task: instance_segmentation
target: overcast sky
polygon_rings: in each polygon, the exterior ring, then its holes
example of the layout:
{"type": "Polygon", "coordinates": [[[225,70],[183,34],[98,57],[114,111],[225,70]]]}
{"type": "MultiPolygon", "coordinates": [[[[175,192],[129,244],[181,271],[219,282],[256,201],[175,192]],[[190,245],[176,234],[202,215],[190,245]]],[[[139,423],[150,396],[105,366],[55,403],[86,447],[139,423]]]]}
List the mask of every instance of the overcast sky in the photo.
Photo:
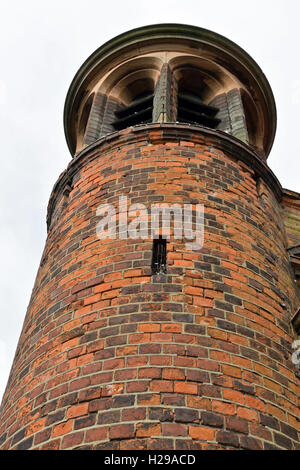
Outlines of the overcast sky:
{"type": "Polygon", "coordinates": [[[274,92],[278,113],[278,129],[274,147],[269,158],[269,164],[284,187],[300,192],[299,172],[300,168],[299,110],[300,102],[299,18],[300,14],[299,0],[216,0],[212,1],[194,0],[173,1],[167,0],[145,0],[104,2],[100,0],[0,0],[0,56],[1,60],[0,89],[1,167],[0,175],[1,207],[0,242],[1,256],[0,358],[0,398],[5,387],[46,238],[46,209],[51,190],[60,173],[64,170],[70,159],[63,131],[63,109],[65,97],[73,76],[86,58],[103,43],[117,35],[133,28],[156,23],[181,23],[190,24],[213,30],[231,39],[245,49],[259,64],[269,80],[274,92]]]}

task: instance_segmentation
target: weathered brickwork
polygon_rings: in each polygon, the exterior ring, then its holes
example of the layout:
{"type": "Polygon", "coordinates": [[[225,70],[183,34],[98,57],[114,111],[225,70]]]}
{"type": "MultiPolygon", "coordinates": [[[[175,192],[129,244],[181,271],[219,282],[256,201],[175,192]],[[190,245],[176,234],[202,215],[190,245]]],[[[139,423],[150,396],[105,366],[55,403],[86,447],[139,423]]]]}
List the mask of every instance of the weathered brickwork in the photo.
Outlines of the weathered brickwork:
{"type": "Polygon", "coordinates": [[[291,248],[300,245],[300,194],[288,190],[284,190],[282,202],[283,216],[284,221],[288,238],[288,246],[291,248]]]}
{"type": "Polygon", "coordinates": [[[276,190],[264,181],[261,196],[257,191],[257,176],[252,168],[236,158],[236,151],[247,154],[247,148],[225,135],[186,125],[156,124],[127,129],[97,142],[75,158],[56,186],[49,205],[49,234],[0,413],[0,444],[2,449],[221,449],[299,449],[298,380],[295,375],[291,358],[292,334],[289,320],[300,300],[290,269],[286,235],[276,190]],[[152,240],[98,240],[96,234],[96,208],[105,202],[117,205],[120,194],[127,196],[130,204],[142,202],[149,209],[156,202],[205,204],[205,238],[203,250],[187,252],[184,241],[170,239],[167,245],[167,274],[151,276],[152,240]],[[225,146],[226,138],[231,140],[231,146],[225,146]]]}

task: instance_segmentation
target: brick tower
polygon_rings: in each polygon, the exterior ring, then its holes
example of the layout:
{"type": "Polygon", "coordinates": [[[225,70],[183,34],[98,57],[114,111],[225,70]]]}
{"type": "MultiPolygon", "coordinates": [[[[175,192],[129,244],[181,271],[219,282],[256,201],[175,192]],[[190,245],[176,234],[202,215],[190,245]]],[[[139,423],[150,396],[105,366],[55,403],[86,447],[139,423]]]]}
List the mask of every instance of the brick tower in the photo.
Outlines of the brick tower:
{"type": "Polygon", "coordinates": [[[48,237],[3,401],[0,416],[0,444],[2,449],[177,449],[298,449],[297,364],[292,361],[293,343],[299,333],[300,195],[283,189],[266,162],[275,136],[276,112],[272,91],[262,71],[247,53],[227,39],[209,31],[185,25],[164,24],[137,29],[117,37],[95,51],[78,71],[68,92],[65,108],[65,134],[73,159],[55,184],[48,207],[48,237]],[[171,236],[127,238],[123,217],[131,221],[134,213],[127,213],[127,204],[141,204],[148,209],[160,203],[193,206],[200,205],[204,205],[204,242],[201,249],[189,249],[185,238],[171,236]],[[118,236],[102,239],[97,235],[100,208],[104,203],[115,207],[118,236]],[[120,208],[120,198],[127,201],[125,210],[120,208]]]}

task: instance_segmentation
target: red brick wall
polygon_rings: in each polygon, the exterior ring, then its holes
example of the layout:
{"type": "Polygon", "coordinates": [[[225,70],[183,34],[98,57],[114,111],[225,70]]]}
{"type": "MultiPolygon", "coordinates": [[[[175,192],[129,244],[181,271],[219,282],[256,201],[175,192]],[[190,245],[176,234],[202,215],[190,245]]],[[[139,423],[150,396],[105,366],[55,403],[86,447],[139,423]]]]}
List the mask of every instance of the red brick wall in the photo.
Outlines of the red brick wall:
{"type": "Polygon", "coordinates": [[[230,151],[221,151],[223,141],[187,125],[173,126],[150,125],[123,131],[97,143],[77,157],[61,177],[52,195],[49,207],[49,234],[2,406],[0,417],[1,448],[69,449],[74,448],[112,449],[263,449],[299,447],[297,432],[297,381],[291,361],[290,313],[298,302],[286,251],[286,238],[277,200],[267,185],[263,199],[258,197],[253,171],[236,159],[235,140],[230,151]],[[117,203],[120,194],[127,195],[131,203],[141,202],[148,207],[155,202],[205,204],[205,244],[200,252],[186,252],[184,240],[168,242],[167,275],[151,276],[152,240],[98,240],[96,236],[96,208],[103,203],[117,203]],[[65,181],[72,188],[63,195],[65,181]]]}

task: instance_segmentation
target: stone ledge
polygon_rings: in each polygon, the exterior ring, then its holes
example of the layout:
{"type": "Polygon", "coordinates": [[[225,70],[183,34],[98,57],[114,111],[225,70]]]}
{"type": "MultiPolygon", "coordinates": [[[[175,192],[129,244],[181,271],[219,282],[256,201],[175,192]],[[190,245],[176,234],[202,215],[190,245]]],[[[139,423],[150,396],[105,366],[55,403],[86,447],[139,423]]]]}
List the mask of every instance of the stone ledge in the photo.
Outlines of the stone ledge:
{"type": "Polygon", "coordinates": [[[181,123],[154,123],[150,124],[139,125],[109,134],[99,139],[88,146],[75,156],[66,169],[60,176],[54,187],[48,204],[47,225],[49,229],[53,212],[58,198],[63,192],[74,176],[84,163],[86,155],[90,154],[91,159],[95,158],[95,151],[100,150],[103,152],[125,145],[129,145],[143,141],[154,145],[169,142],[180,142],[181,140],[198,144],[212,145],[217,149],[243,162],[254,171],[257,176],[263,179],[273,192],[277,200],[280,202],[283,195],[283,191],[280,183],[272,171],[256,152],[238,139],[220,130],[214,130],[200,126],[181,123]]]}

